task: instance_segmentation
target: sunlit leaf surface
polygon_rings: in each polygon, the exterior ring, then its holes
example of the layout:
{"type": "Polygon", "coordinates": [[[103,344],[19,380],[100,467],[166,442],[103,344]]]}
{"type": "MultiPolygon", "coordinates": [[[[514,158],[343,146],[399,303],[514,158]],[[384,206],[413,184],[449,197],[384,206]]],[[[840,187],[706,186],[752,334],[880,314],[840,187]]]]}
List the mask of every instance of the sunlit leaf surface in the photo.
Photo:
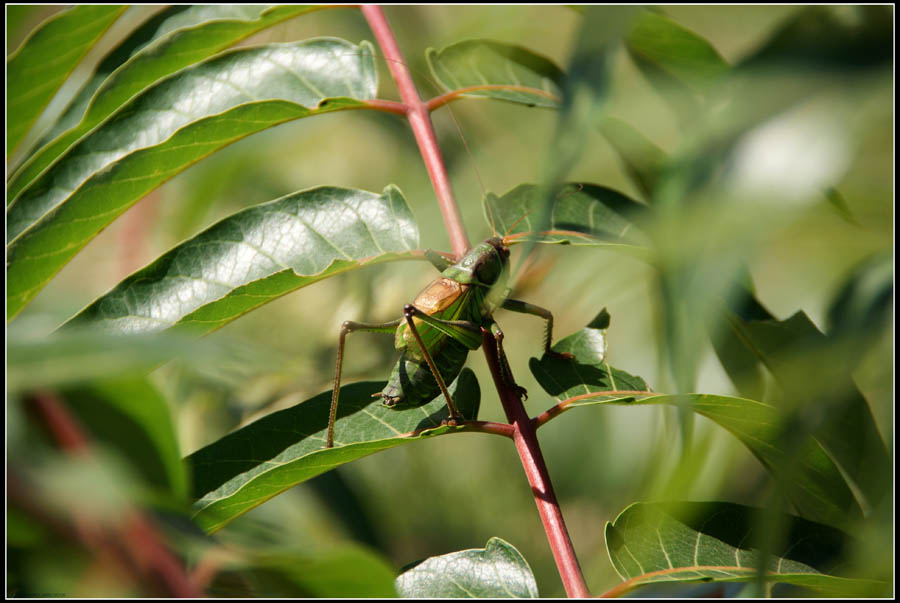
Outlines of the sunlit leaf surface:
{"type": "Polygon", "coordinates": [[[102,61],[92,79],[87,82],[62,118],[45,137],[48,142],[64,132],[64,136],[34,154],[12,178],[8,190],[8,198],[12,199],[27,185],[82,136],[111,115],[136,94],[181,69],[210,57],[249,35],[292,17],[325,7],[296,5],[276,7],[264,5],[178,5],[164,10],[137,29],[102,61]]]}
{"type": "Polygon", "coordinates": [[[86,5],[77,6],[53,16],[33,33],[7,62],[6,122],[7,126],[6,151],[8,155],[22,139],[71,72],[113,22],[121,16],[127,7],[120,5],[86,5]]]}
{"type": "Polygon", "coordinates": [[[404,199],[395,187],[389,185],[381,195],[361,190],[323,187],[307,190],[244,210],[221,221],[195,237],[183,243],[122,282],[114,289],[93,303],[71,321],[72,326],[91,325],[110,332],[131,333],[161,330],[176,325],[193,333],[206,333],[275,298],[334,274],[375,262],[412,257],[409,253],[418,245],[418,231],[404,199]]]}
{"type": "Polygon", "coordinates": [[[377,80],[370,46],[366,42],[358,46],[331,37],[232,51],[185,70],[145,91],[75,146],[13,201],[7,212],[7,239],[8,317],[14,316],[93,236],[152,189],[215,150],[266,127],[313,114],[361,106],[358,100],[375,97],[377,80]]]}
{"type": "Polygon", "coordinates": [[[515,547],[500,538],[492,537],[484,548],[459,551],[426,559],[396,578],[397,593],[403,598],[538,598],[538,590],[534,577],[526,561],[515,547]]]}

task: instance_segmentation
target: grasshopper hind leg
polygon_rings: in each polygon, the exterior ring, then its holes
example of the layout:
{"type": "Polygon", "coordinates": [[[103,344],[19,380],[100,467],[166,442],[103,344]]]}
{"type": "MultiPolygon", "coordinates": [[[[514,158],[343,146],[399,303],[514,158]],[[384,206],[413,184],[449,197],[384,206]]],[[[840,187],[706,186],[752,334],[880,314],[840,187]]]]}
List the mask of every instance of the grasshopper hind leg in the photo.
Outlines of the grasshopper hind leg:
{"type": "Polygon", "coordinates": [[[396,320],[384,323],[366,323],[347,321],[342,324],[340,332],[337,355],[332,397],[328,423],[325,448],[332,448],[334,443],[334,425],[336,420],[339,398],[343,356],[346,334],[356,331],[365,331],[392,334],[400,323],[401,319],[396,320]]]}

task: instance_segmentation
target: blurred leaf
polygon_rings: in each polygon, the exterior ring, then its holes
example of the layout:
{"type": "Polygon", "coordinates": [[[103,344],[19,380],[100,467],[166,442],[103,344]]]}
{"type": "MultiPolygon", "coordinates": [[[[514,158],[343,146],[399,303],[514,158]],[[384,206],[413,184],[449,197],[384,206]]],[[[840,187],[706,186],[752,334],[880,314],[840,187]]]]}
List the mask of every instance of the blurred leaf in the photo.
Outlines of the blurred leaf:
{"type": "Polygon", "coordinates": [[[639,13],[626,37],[626,48],[637,65],[647,78],[671,104],[673,108],[683,121],[689,121],[695,116],[706,99],[707,91],[729,70],[729,66],[709,42],[660,13],[644,10],[639,13]]]}
{"type": "Polygon", "coordinates": [[[665,153],[634,128],[625,122],[615,118],[607,118],[600,123],[600,130],[609,142],[618,155],[624,166],[627,173],[644,195],[648,201],[652,200],[660,170],[667,159],[665,153]]]}
{"type": "MultiPolygon", "coordinates": [[[[460,430],[465,427],[442,426],[440,422],[449,416],[446,402],[441,395],[420,407],[388,408],[371,397],[384,388],[385,382],[362,382],[342,387],[335,426],[335,448],[324,448],[332,392],[326,391],[291,408],[272,413],[228,435],[192,454],[186,460],[193,477],[195,522],[209,533],[217,530],[236,517],[295,485],[337,466],[388,448],[433,436],[460,430]]],[[[476,419],[480,400],[480,391],[472,371],[465,369],[449,388],[460,414],[471,420],[476,419]]]]}
{"type": "MultiPolygon", "coordinates": [[[[608,400],[588,399],[573,401],[566,408],[610,403],[620,405],[666,404],[688,409],[710,419],[736,436],[762,463],[765,468],[781,481],[789,499],[804,517],[834,525],[844,525],[850,519],[860,517],[860,510],[840,471],[825,451],[821,443],[809,436],[801,440],[789,431],[786,419],[776,408],[764,403],[740,398],[701,394],[665,395],[649,395],[640,399],[612,394],[608,400]]],[[[606,385],[600,380],[598,386],[606,385]]]]}
{"type": "Polygon", "coordinates": [[[893,10],[887,6],[809,6],[804,8],[776,30],[762,46],[742,62],[741,67],[757,66],[763,64],[778,65],[782,67],[819,69],[830,68],[840,68],[853,70],[887,64],[893,58],[893,10]]]}
{"type": "Polygon", "coordinates": [[[864,259],[859,265],[855,266],[829,306],[827,314],[828,334],[830,338],[841,337],[862,336],[872,332],[876,332],[886,326],[891,315],[889,311],[893,297],[893,264],[892,257],[886,254],[880,254],[864,259]]]}
{"type": "MultiPolygon", "coordinates": [[[[603,115],[611,86],[611,77],[613,60],[635,11],[634,7],[592,6],[585,10],[575,45],[565,72],[567,76],[564,83],[563,100],[555,135],[548,145],[544,172],[540,178],[540,185],[544,187],[539,197],[549,202],[553,193],[562,183],[583,152],[588,132],[594,128],[599,117],[603,115]]],[[[547,219],[546,210],[542,208],[533,218],[542,223],[547,219]]]]}
{"type": "Polygon", "coordinates": [[[826,200],[836,211],[843,219],[850,223],[858,226],[859,224],[849,207],[843,195],[835,187],[830,187],[824,192],[826,200]]]}
{"type": "Polygon", "coordinates": [[[7,393],[11,396],[27,391],[80,386],[99,380],[109,379],[125,374],[147,373],[176,356],[195,365],[213,364],[220,370],[223,365],[238,359],[244,367],[252,363],[248,355],[261,361],[265,356],[264,350],[251,346],[245,341],[231,343],[219,338],[214,342],[207,342],[193,337],[169,332],[123,336],[103,333],[94,329],[66,329],[47,336],[26,338],[15,332],[9,336],[7,351],[7,393]]]}
{"type": "Polygon", "coordinates": [[[537,586],[529,565],[516,548],[498,537],[491,537],[483,549],[470,549],[428,558],[398,576],[396,580],[397,593],[404,598],[535,598],[539,597],[537,586]]]}
{"type": "Polygon", "coordinates": [[[745,444],[767,469],[782,481],[791,501],[803,515],[815,520],[840,525],[859,513],[859,508],[841,473],[818,441],[811,437],[800,439],[786,432],[790,425],[788,416],[769,404],[741,398],[700,394],[667,395],[632,393],[648,389],[643,380],[609,366],[605,359],[605,338],[600,337],[596,328],[588,327],[557,342],[553,347],[554,351],[575,353],[575,360],[544,356],[539,360],[532,358],[529,365],[540,385],[552,396],[563,403],[561,410],[600,404],[639,405],[648,404],[668,404],[693,411],[710,419],[729,431],[745,444]],[[607,396],[565,401],[576,396],[603,391],[611,392],[607,396]],[[628,395],[616,394],[616,390],[629,391],[628,395]]]}
{"type": "Polygon", "coordinates": [[[53,16],[36,29],[25,42],[7,61],[7,72],[6,121],[7,125],[6,148],[7,156],[11,153],[35,122],[67,77],[115,20],[125,12],[128,6],[116,5],[85,5],[77,6],[53,16]]]}
{"type": "Polygon", "coordinates": [[[310,189],[238,212],[176,247],[145,268],[127,278],[111,291],[94,302],[67,324],[74,326],[92,325],[105,331],[131,333],[159,330],[174,326],[194,334],[207,333],[259,306],[294,290],[339,273],[373,263],[413,257],[408,253],[418,244],[417,228],[404,198],[397,188],[390,184],[381,195],[360,190],[325,187],[310,189]]]}
{"type": "Polygon", "coordinates": [[[426,52],[426,58],[433,77],[449,92],[469,87],[486,86],[502,86],[508,89],[495,89],[467,91],[464,96],[482,97],[508,101],[532,106],[558,108],[562,94],[561,89],[564,74],[552,61],[523,47],[493,40],[466,40],[444,48],[438,51],[430,47],[426,52]]]}
{"type": "Polygon", "coordinates": [[[647,250],[641,247],[646,240],[636,224],[646,213],[647,207],[610,188],[588,183],[567,183],[557,192],[548,208],[545,202],[544,189],[536,185],[528,184],[520,185],[500,197],[490,193],[485,196],[484,203],[485,216],[494,231],[516,239],[521,238],[538,242],[597,246],[620,250],[639,257],[647,258],[647,250]],[[550,222],[543,226],[537,217],[547,210],[550,222]]]}
{"type": "Polygon", "coordinates": [[[766,385],[763,365],[758,357],[728,320],[727,312],[734,312],[742,320],[768,320],[774,318],[769,312],[756,298],[751,277],[746,267],[742,267],[740,276],[735,280],[740,282],[724,304],[719,309],[720,316],[709,325],[710,341],[722,366],[739,393],[745,398],[765,400],[766,385]]]}
{"type": "MultiPolygon", "coordinates": [[[[611,523],[606,524],[607,549],[616,571],[628,582],[615,589],[618,594],[644,584],[664,582],[741,582],[757,580],[757,569],[765,554],[753,545],[761,528],[758,515],[762,510],[729,503],[635,503],[628,507],[611,523]]],[[[881,596],[889,589],[889,584],[871,580],[845,578],[833,573],[852,541],[847,534],[828,526],[786,515],[782,519],[785,537],[773,554],[765,556],[766,581],[786,583],[809,588],[829,596],[881,596]]]]}
{"type": "Polygon", "coordinates": [[[890,487],[891,460],[865,398],[858,391],[848,371],[835,363],[832,353],[838,353],[843,360],[843,354],[830,348],[828,340],[801,311],[786,320],[745,320],[733,314],[729,316],[730,326],[745,345],[772,374],[785,393],[787,398],[805,417],[809,424],[801,426],[813,435],[842,470],[862,493],[864,508],[878,504],[890,487]],[[815,379],[800,379],[815,374],[815,379]]]}
{"type": "Polygon", "coordinates": [[[71,149],[55,165],[21,192],[9,207],[7,240],[8,318],[16,315],[65,263],[105,226],[155,187],[221,147],[270,126],[314,114],[362,106],[356,99],[373,98],[378,84],[370,45],[364,41],[358,47],[342,40],[321,38],[295,43],[236,50],[187,69],[143,92],[71,149]]]}
{"type": "Polygon", "coordinates": [[[120,377],[61,393],[67,404],[76,414],[80,422],[90,431],[92,438],[113,448],[136,469],[136,474],[141,475],[147,483],[173,495],[176,500],[186,500],[188,493],[186,473],[181,458],[172,419],[166,401],[156,389],[144,378],[120,377]]]}
{"type": "Polygon", "coordinates": [[[339,599],[397,597],[393,584],[395,571],[383,558],[359,547],[345,545],[334,550],[313,554],[296,552],[250,553],[246,562],[231,563],[226,573],[236,573],[244,584],[244,588],[227,587],[229,581],[217,581],[208,591],[210,595],[222,597],[271,597],[334,598],[339,599]]]}
{"type": "Polygon", "coordinates": [[[322,6],[201,5],[169,7],[136,30],[104,58],[92,79],[87,82],[60,121],[45,139],[49,141],[65,131],[64,136],[38,151],[13,175],[8,190],[8,199],[12,199],[84,135],[118,110],[135,95],[179,70],[208,58],[256,32],[298,15],[328,7],[322,6]]]}

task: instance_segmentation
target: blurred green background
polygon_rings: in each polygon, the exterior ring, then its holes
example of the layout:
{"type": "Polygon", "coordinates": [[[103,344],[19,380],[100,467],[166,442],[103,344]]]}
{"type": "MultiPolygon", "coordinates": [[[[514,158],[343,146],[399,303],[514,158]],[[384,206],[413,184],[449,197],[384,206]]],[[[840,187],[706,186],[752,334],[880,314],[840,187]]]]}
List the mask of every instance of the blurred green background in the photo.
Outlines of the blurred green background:
{"type": "MultiPolygon", "coordinates": [[[[408,125],[399,117],[356,110],[289,123],[241,141],[194,166],[149,195],[91,242],[35,299],[11,327],[39,337],[177,243],[237,210],[323,183],[379,191],[390,182],[400,186],[419,222],[422,247],[449,249],[429,181],[408,125]]],[[[523,472],[508,440],[467,433],[396,448],[350,464],[289,491],[236,520],[217,536],[226,541],[264,541],[321,552],[354,540],[381,552],[398,568],[423,557],[480,546],[496,535],[515,545],[532,565],[542,597],[564,594],[523,472]]],[[[747,262],[760,300],[780,319],[802,309],[824,331],[827,308],[854,265],[873,253],[893,249],[893,80],[886,77],[869,81],[864,89],[835,90],[798,108],[795,118],[812,149],[836,149],[825,186],[837,186],[859,225],[850,225],[810,185],[793,192],[778,183],[804,179],[770,147],[763,155],[777,160],[735,173],[736,196],[753,199],[736,210],[753,233],[739,255],[747,262]]],[[[391,320],[435,274],[425,262],[400,262],[357,270],[300,290],[228,325],[208,338],[247,351],[233,361],[166,365],[152,376],[171,404],[183,456],[258,417],[330,389],[339,327],[344,320],[391,320]]],[[[674,472],[680,449],[676,415],[664,409],[608,407],[564,415],[540,431],[542,446],[589,589],[597,595],[619,582],[605,551],[603,526],[633,501],[666,498],[763,504],[772,484],[758,461],[730,435],[699,416],[694,434],[700,451],[689,471],[674,472]]],[[[532,269],[521,274],[514,296],[550,309],[555,316],[557,338],[584,327],[604,305],[611,313],[608,362],[644,379],[659,392],[672,385],[660,367],[656,288],[650,267],[606,250],[552,247],[534,251],[532,269]]],[[[553,150],[557,113],[485,100],[464,100],[434,113],[433,120],[472,242],[491,235],[480,206],[484,191],[502,194],[520,183],[538,181],[553,150]]],[[[384,8],[424,98],[436,95],[423,53],[468,38],[491,38],[523,45],[566,66],[583,18],[574,10],[552,6],[394,6],[384,8]]],[[[732,64],[753,51],[799,6],[664,6],[661,11],[707,40],[732,64]]],[[[669,108],[621,49],[615,54],[608,113],[634,126],[665,151],[676,151],[686,134],[669,108]]],[[[861,359],[854,375],[891,450],[893,438],[893,339],[888,328],[861,359]]],[[[246,45],[334,35],[355,42],[373,37],[358,10],[315,11],[247,39],[246,45]]],[[[534,415],[553,405],[527,370],[528,359],[539,354],[544,326],[532,317],[499,312],[512,369],[531,394],[525,406],[534,415]]],[[[592,131],[567,179],[602,184],[641,198],[600,131],[592,131]]],[[[343,381],[384,378],[395,359],[391,338],[361,333],[348,339],[343,381]]],[[[7,54],[50,9],[39,7],[7,7],[7,54]]],[[[735,390],[707,345],[695,391],[735,395],[735,390]]],[[[483,385],[482,420],[504,420],[481,354],[474,353],[468,363],[483,385]]],[[[397,98],[384,62],[380,66],[380,97],[397,98]]],[[[17,463],[15,425],[8,428],[10,463],[17,463]]],[[[876,558],[883,543],[877,540],[860,556],[876,558]]],[[[814,152],[788,147],[788,159],[814,152]]],[[[69,596],[98,594],[74,589],[69,596]]]]}

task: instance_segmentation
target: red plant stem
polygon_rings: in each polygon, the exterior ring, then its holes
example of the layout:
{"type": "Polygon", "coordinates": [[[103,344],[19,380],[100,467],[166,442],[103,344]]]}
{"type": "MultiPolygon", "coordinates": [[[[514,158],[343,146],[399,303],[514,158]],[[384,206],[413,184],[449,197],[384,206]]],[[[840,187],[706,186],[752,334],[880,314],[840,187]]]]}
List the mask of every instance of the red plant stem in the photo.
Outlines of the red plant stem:
{"type": "Polygon", "coordinates": [[[574,598],[585,598],[590,596],[560,509],[536,435],[534,427],[523,406],[519,395],[511,389],[502,376],[495,338],[489,331],[483,329],[483,346],[488,365],[500,396],[504,410],[514,430],[513,439],[535,499],[536,505],[540,516],[567,595],[574,598]]]}
{"type": "Polygon", "coordinates": [[[653,396],[664,395],[656,392],[637,390],[605,390],[581,394],[562,401],[532,419],[533,426],[537,429],[549,421],[572,407],[571,404],[580,400],[600,397],[619,396],[617,397],[630,396],[643,396],[648,397],[653,396]]]}
{"type": "Polygon", "coordinates": [[[447,173],[430,118],[427,106],[420,98],[393,33],[380,6],[376,5],[362,5],[361,10],[374,34],[403,101],[408,107],[407,116],[435,191],[437,199],[450,240],[451,247],[458,258],[462,257],[470,247],[458,206],[455,200],[447,173]]]}

